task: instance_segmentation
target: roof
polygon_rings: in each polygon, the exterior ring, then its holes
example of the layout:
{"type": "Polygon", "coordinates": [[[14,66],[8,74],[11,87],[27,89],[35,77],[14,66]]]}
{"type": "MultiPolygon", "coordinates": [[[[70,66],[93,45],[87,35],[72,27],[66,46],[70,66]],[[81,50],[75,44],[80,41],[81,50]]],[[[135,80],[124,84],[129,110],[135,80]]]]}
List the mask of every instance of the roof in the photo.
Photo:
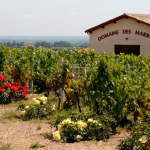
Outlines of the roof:
{"type": "Polygon", "coordinates": [[[34,47],[34,45],[29,45],[29,47],[34,47]]]}
{"type": "Polygon", "coordinates": [[[87,33],[92,33],[92,31],[97,29],[100,28],[105,28],[103,27],[111,23],[116,23],[116,21],[121,19],[124,18],[128,18],[126,19],[131,18],[135,20],[139,23],[141,22],[145,24],[150,25],[150,14],[136,14],[128,13],[124,13],[124,14],[115,18],[105,22],[89,29],[84,32],[87,33]]]}
{"type": "Polygon", "coordinates": [[[81,52],[84,50],[85,51],[89,51],[90,49],[90,47],[85,47],[87,48],[83,48],[78,51],[81,52]]]}

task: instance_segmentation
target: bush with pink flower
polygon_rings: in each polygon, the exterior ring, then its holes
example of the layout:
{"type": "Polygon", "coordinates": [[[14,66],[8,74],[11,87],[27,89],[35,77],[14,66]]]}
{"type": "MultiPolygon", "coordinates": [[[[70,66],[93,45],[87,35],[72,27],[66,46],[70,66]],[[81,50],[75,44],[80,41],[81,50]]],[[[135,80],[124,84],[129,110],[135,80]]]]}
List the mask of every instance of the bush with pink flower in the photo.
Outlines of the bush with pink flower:
{"type": "Polygon", "coordinates": [[[16,83],[12,83],[12,84],[7,81],[5,77],[1,74],[0,75],[0,104],[7,104],[11,102],[12,101],[17,101],[26,100],[29,98],[25,96],[28,94],[28,90],[26,90],[30,87],[28,86],[24,86],[24,87],[19,84],[21,83],[14,82],[16,83]]]}

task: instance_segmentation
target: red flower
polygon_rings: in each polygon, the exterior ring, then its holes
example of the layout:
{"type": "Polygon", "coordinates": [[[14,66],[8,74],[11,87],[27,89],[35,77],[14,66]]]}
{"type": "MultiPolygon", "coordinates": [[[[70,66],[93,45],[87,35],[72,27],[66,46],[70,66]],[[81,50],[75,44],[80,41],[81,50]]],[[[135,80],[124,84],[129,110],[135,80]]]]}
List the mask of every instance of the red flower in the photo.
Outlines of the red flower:
{"type": "Polygon", "coordinates": [[[5,85],[2,85],[2,88],[5,88],[5,85]]]}
{"type": "Polygon", "coordinates": [[[18,88],[17,87],[13,85],[11,88],[11,91],[14,92],[18,91],[18,88]]]}
{"type": "Polygon", "coordinates": [[[8,96],[8,98],[12,98],[14,96],[10,93],[8,96]]]}
{"type": "Polygon", "coordinates": [[[28,94],[26,92],[22,92],[22,95],[25,96],[28,94]]]}
{"type": "Polygon", "coordinates": [[[22,99],[20,102],[23,103],[22,99]]]}
{"type": "Polygon", "coordinates": [[[25,88],[29,88],[29,86],[25,86],[25,88]]]}
{"type": "Polygon", "coordinates": [[[25,87],[19,86],[19,87],[22,91],[24,88],[25,87]]]}
{"type": "Polygon", "coordinates": [[[0,92],[4,92],[6,90],[4,88],[0,88],[0,92]]]}
{"type": "Polygon", "coordinates": [[[6,86],[4,87],[9,88],[10,87],[10,83],[9,82],[5,82],[6,84],[6,86]]]}
{"type": "Polygon", "coordinates": [[[13,86],[21,86],[19,85],[21,84],[16,82],[11,85],[13,86]]]}
{"type": "Polygon", "coordinates": [[[28,97],[25,97],[25,100],[28,100],[28,97]]]}
{"type": "Polygon", "coordinates": [[[9,88],[10,87],[10,83],[9,82],[5,82],[6,85],[2,85],[2,88],[9,88]]]}
{"type": "Polygon", "coordinates": [[[0,76],[0,80],[3,81],[6,79],[1,73],[0,76]]]}

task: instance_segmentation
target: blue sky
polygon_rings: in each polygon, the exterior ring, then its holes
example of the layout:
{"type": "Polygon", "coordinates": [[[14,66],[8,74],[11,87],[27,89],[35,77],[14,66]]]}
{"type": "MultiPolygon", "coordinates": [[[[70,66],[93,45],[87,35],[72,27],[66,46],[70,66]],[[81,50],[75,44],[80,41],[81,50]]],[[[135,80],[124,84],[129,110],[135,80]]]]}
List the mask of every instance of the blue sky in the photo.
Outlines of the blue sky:
{"type": "Polygon", "coordinates": [[[85,36],[87,35],[84,31],[92,27],[102,23],[120,15],[124,13],[133,13],[150,14],[150,0],[0,0],[1,7],[0,10],[0,36],[85,36]]]}

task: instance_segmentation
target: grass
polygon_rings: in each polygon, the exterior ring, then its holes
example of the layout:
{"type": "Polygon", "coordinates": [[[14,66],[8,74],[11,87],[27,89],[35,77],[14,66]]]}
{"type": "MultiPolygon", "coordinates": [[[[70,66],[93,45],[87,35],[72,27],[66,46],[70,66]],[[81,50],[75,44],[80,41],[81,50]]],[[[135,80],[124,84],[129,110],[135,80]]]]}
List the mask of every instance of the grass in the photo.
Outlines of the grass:
{"type": "Polygon", "coordinates": [[[37,141],[35,144],[31,144],[30,148],[34,149],[37,148],[35,149],[44,147],[46,146],[39,144],[37,141]]]}
{"type": "Polygon", "coordinates": [[[52,134],[53,133],[44,132],[42,135],[47,139],[52,140],[53,139],[52,134]]]}
{"type": "Polygon", "coordinates": [[[0,150],[10,150],[11,149],[9,144],[5,144],[1,142],[0,143],[0,150]]]}
{"type": "Polygon", "coordinates": [[[37,128],[37,130],[41,130],[41,125],[38,125],[37,128]]]}
{"type": "Polygon", "coordinates": [[[2,115],[6,118],[12,118],[10,119],[15,118],[16,118],[16,116],[15,112],[11,111],[4,111],[6,112],[2,115]]]}

